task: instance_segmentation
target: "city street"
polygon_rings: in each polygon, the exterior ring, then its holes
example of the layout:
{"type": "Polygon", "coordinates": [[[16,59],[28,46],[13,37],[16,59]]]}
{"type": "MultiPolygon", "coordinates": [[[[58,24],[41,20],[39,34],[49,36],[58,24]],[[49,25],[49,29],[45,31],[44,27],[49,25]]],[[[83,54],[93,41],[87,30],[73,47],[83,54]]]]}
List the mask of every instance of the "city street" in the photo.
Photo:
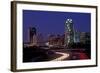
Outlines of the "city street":
{"type": "Polygon", "coordinates": [[[56,52],[55,53],[55,55],[52,55],[51,61],[58,61],[71,60],[78,60],[89,59],[87,55],[84,51],[85,50],[81,50],[77,49],[80,51],[77,51],[73,50],[75,51],[72,50],[68,51],[70,50],[62,49],[57,49],[52,51],[56,52]]]}
{"type": "Polygon", "coordinates": [[[68,58],[69,56],[69,54],[68,53],[56,52],[54,53],[58,54],[62,55],[61,56],[57,58],[52,60],[53,61],[62,61],[68,58]]]}

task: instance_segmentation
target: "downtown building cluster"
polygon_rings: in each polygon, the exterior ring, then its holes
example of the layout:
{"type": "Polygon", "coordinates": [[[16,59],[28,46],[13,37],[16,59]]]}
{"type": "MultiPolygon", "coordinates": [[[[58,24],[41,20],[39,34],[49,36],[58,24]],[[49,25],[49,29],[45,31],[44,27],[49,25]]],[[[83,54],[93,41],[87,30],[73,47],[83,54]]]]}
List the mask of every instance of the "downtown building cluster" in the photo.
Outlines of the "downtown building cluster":
{"type": "Polygon", "coordinates": [[[90,32],[84,32],[76,31],[76,30],[73,25],[74,25],[73,22],[73,20],[71,19],[67,19],[64,25],[65,26],[65,30],[63,34],[49,34],[45,36],[41,33],[40,35],[37,31],[38,29],[35,28],[37,27],[31,27],[30,26],[28,35],[29,37],[29,44],[27,45],[36,46],[41,46],[56,47],[67,47],[72,44],[83,43],[81,44],[90,43],[91,36],[89,35],[91,35],[90,32]]]}

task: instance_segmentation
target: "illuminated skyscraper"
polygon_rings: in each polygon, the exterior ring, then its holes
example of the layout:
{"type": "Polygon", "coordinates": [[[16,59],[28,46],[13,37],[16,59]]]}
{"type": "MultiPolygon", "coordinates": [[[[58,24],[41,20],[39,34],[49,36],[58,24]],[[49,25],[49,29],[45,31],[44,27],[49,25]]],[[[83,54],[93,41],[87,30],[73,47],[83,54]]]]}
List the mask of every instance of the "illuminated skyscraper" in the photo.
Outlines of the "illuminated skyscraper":
{"type": "Polygon", "coordinates": [[[70,44],[74,43],[74,34],[73,23],[72,19],[67,19],[65,25],[65,44],[66,46],[70,44]]]}

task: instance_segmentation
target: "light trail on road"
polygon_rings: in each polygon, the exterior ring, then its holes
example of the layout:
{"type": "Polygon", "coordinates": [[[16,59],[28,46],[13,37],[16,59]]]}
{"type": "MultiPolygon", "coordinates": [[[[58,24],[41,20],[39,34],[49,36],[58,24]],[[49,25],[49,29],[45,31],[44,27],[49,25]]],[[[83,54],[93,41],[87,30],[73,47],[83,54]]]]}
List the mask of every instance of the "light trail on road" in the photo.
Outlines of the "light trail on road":
{"type": "Polygon", "coordinates": [[[52,60],[53,61],[62,61],[70,56],[69,55],[68,53],[56,52],[54,53],[59,54],[63,55],[62,56],[52,60]]]}

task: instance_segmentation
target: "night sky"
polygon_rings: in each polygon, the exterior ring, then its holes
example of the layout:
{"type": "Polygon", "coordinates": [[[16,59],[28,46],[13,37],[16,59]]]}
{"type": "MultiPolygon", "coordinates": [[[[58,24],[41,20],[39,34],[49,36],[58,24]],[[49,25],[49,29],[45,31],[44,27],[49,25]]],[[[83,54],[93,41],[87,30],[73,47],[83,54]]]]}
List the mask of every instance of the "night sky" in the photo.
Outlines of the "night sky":
{"type": "Polygon", "coordinates": [[[43,35],[54,34],[64,34],[65,28],[65,23],[68,18],[71,18],[73,21],[74,29],[80,32],[90,32],[91,28],[91,14],[89,13],[84,13],[68,12],[63,12],[47,11],[39,11],[27,10],[23,10],[23,40],[24,42],[28,42],[28,34],[29,36],[28,31],[29,27],[36,27],[37,31],[37,33],[40,33],[38,34],[42,33],[43,35]]]}

